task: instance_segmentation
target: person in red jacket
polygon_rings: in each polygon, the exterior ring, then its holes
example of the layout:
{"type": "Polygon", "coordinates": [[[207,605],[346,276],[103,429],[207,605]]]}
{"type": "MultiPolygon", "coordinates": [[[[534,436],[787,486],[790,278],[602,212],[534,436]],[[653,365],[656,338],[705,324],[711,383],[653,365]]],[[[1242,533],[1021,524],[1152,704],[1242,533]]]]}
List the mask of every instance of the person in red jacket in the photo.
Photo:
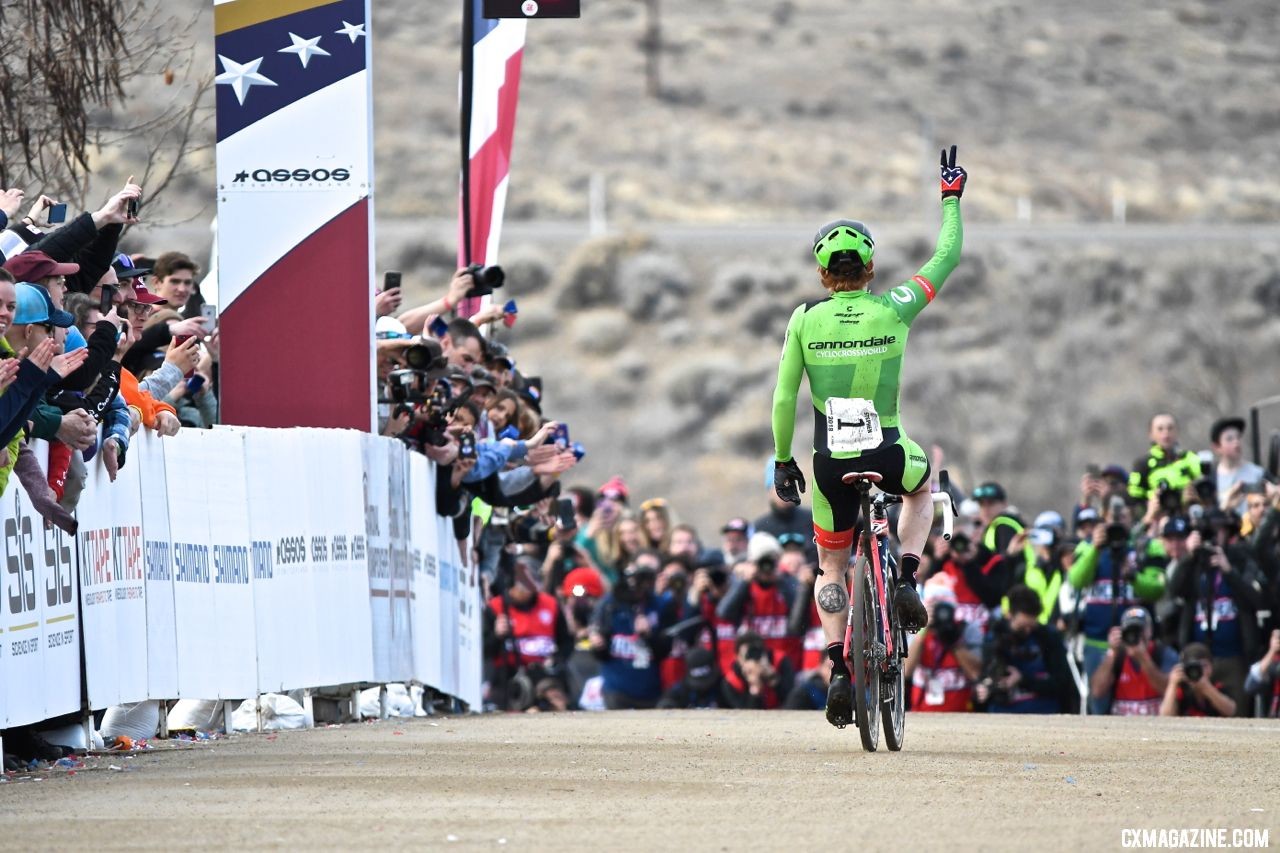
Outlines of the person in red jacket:
{"type": "Polygon", "coordinates": [[[740,630],[754,632],[763,637],[766,647],[775,655],[786,655],[794,669],[801,664],[803,626],[794,626],[790,619],[797,595],[798,584],[794,576],[779,573],[776,565],[782,549],[775,537],[764,532],[752,536],[748,549],[748,559],[735,565],[729,590],[718,606],[716,615],[721,619],[738,625],[740,630]]]}
{"type": "MultiPolygon", "coordinates": [[[[486,656],[493,664],[494,703],[515,710],[525,710],[544,692],[542,681],[563,679],[563,664],[573,648],[574,640],[561,608],[554,597],[539,590],[533,581],[528,566],[518,563],[513,580],[506,590],[488,601],[484,647],[486,656]]],[[[560,694],[565,695],[566,691],[562,684],[560,694]]]]}
{"type": "Polygon", "coordinates": [[[780,653],[771,653],[764,638],[749,630],[738,636],[735,647],[736,653],[734,664],[725,674],[721,686],[723,706],[730,708],[768,710],[780,708],[794,687],[794,670],[788,657],[780,653]]]}
{"type": "Polygon", "coordinates": [[[904,674],[911,683],[911,710],[927,712],[962,712],[972,710],[972,689],[982,670],[982,630],[975,625],[959,619],[954,598],[950,593],[927,589],[925,603],[930,615],[928,626],[924,631],[911,638],[904,674]]]}
{"type": "Polygon", "coordinates": [[[1169,683],[1169,674],[1179,658],[1173,650],[1154,641],[1153,619],[1144,607],[1127,608],[1122,615],[1120,624],[1110,629],[1107,652],[1100,666],[1095,670],[1090,683],[1091,696],[1096,700],[1109,700],[1111,715],[1135,715],[1156,716],[1160,714],[1161,701],[1169,683]]]}

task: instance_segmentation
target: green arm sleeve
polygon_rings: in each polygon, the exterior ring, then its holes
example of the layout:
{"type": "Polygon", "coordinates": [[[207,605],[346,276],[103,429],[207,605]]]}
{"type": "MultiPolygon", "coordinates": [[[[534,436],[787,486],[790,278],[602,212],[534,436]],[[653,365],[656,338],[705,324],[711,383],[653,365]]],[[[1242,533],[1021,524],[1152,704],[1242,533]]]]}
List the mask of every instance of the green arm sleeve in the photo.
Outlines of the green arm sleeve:
{"type": "Polygon", "coordinates": [[[792,445],[795,423],[795,412],[799,387],[804,371],[803,348],[798,334],[805,306],[801,305],[795,310],[788,324],[773,398],[772,421],[776,460],[784,462],[792,459],[792,445]]]}
{"type": "Polygon", "coordinates": [[[949,276],[959,263],[963,241],[963,230],[959,200],[956,196],[942,199],[942,224],[934,255],[912,278],[890,292],[891,301],[903,322],[909,326],[924,307],[934,299],[949,276]]]}
{"type": "Polygon", "coordinates": [[[1089,585],[1096,575],[1098,556],[1097,549],[1090,543],[1081,543],[1076,552],[1076,558],[1068,571],[1068,581],[1074,589],[1080,590],[1089,585]]]}

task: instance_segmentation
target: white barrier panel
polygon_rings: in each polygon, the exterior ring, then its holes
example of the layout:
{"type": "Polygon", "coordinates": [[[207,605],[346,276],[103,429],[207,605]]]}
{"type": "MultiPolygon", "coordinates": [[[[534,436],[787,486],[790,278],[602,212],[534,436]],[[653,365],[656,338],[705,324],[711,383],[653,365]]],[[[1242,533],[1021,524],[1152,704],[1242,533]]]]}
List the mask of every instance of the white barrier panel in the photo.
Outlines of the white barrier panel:
{"type": "Polygon", "coordinates": [[[5,554],[0,615],[0,726],[17,726],[76,711],[80,708],[80,629],[77,607],[78,588],[73,540],[55,528],[47,529],[14,475],[1,499],[5,554]]]}
{"type": "Polygon", "coordinates": [[[437,517],[437,558],[439,577],[438,589],[439,601],[438,640],[440,644],[440,681],[438,688],[448,694],[457,696],[460,682],[458,644],[459,633],[458,602],[458,555],[452,519],[437,517]]]}
{"type": "Polygon", "coordinates": [[[131,441],[128,464],[137,466],[140,485],[143,533],[143,550],[146,581],[147,686],[149,698],[170,698],[179,696],[177,644],[174,597],[174,554],[170,535],[168,495],[163,445],[165,440],[147,430],[140,430],[131,441]]]}
{"type": "Polygon", "coordinates": [[[113,484],[96,460],[80,505],[81,536],[75,541],[40,520],[15,477],[0,501],[6,548],[0,610],[0,727],[25,724],[76,711],[82,702],[78,604],[85,614],[85,668],[92,706],[173,697],[235,699],[264,690],[415,678],[478,707],[480,678],[479,603],[476,573],[460,559],[451,521],[435,515],[435,468],[395,442],[350,431],[308,429],[270,430],[224,428],[212,431],[185,430],[175,437],[136,436],[125,467],[113,484]]]}
{"type": "Polygon", "coordinates": [[[97,455],[87,463],[88,479],[75,513],[80,527],[77,535],[86,675],[90,708],[97,709],[148,699],[148,640],[143,551],[140,467],[130,455],[113,483],[97,455]]]}
{"type": "Polygon", "coordinates": [[[222,662],[220,691],[211,698],[242,698],[255,695],[257,686],[257,650],[251,568],[249,507],[245,473],[244,436],[239,431],[221,430],[206,431],[184,430],[183,433],[202,435],[206,446],[206,458],[211,463],[205,474],[205,481],[211,552],[211,565],[217,623],[217,634],[222,662]]]}
{"type": "Polygon", "coordinates": [[[253,602],[248,559],[249,536],[242,436],[230,431],[185,430],[163,441],[169,506],[169,522],[175,566],[174,581],[179,697],[242,699],[256,691],[253,602]]]}
{"type": "Polygon", "coordinates": [[[440,616],[439,566],[437,561],[439,525],[434,511],[436,470],[421,454],[411,454],[409,458],[412,507],[409,518],[411,551],[410,560],[413,567],[413,608],[414,678],[421,683],[438,687],[441,683],[441,633],[438,627],[440,616]]]}
{"type": "Polygon", "coordinates": [[[319,634],[316,656],[322,667],[321,675],[313,684],[342,684],[373,681],[374,674],[374,641],[370,606],[364,487],[363,433],[352,431],[311,429],[289,431],[303,442],[307,452],[307,510],[313,535],[329,534],[333,542],[327,563],[313,564],[313,582],[316,598],[316,617],[319,634]]]}
{"type": "Polygon", "coordinates": [[[409,581],[405,548],[406,450],[401,442],[367,434],[363,438],[365,514],[365,526],[368,555],[368,592],[373,631],[374,681],[403,681],[412,677],[412,643],[408,621],[409,603],[409,581]]]}
{"type": "Polygon", "coordinates": [[[305,446],[293,433],[276,430],[254,429],[243,430],[252,554],[254,606],[257,639],[258,692],[278,692],[325,683],[325,671],[316,655],[321,636],[317,628],[317,594],[309,546],[313,533],[305,500],[308,490],[305,446]]]}

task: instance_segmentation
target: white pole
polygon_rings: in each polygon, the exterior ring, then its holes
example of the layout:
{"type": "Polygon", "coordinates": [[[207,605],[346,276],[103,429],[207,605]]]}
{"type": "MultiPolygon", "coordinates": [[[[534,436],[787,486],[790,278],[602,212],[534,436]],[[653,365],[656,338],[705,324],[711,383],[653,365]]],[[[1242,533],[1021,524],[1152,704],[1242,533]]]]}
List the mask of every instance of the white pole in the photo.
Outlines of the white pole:
{"type": "Polygon", "coordinates": [[[589,235],[594,238],[603,236],[608,232],[607,215],[607,186],[605,176],[599,172],[595,172],[590,176],[588,205],[589,227],[589,235]]]}
{"type": "Polygon", "coordinates": [[[1032,202],[1029,197],[1021,196],[1017,198],[1016,209],[1016,217],[1019,222],[1030,222],[1032,219],[1032,202]]]}
{"type": "Polygon", "coordinates": [[[1127,205],[1123,186],[1121,182],[1117,180],[1113,180],[1111,185],[1112,203],[1112,214],[1113,222],[1117,224],[1124,224],[1126,220],[1126,211],[1127,205]]]}

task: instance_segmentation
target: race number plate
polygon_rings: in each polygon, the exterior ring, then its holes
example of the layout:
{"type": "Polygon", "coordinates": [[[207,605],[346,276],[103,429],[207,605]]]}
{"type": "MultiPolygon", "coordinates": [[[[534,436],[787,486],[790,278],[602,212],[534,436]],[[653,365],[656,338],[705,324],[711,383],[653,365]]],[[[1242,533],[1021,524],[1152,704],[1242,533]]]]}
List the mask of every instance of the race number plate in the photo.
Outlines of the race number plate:
{"type": "Polygon", "coordinates": [[[872,402],[861,398],[834,398],[827,398],[825,409],[828,433],[828,449],[833,452],[853,452],[874,449],[882,443],[883,436],[878,415],[872,402]]]}

